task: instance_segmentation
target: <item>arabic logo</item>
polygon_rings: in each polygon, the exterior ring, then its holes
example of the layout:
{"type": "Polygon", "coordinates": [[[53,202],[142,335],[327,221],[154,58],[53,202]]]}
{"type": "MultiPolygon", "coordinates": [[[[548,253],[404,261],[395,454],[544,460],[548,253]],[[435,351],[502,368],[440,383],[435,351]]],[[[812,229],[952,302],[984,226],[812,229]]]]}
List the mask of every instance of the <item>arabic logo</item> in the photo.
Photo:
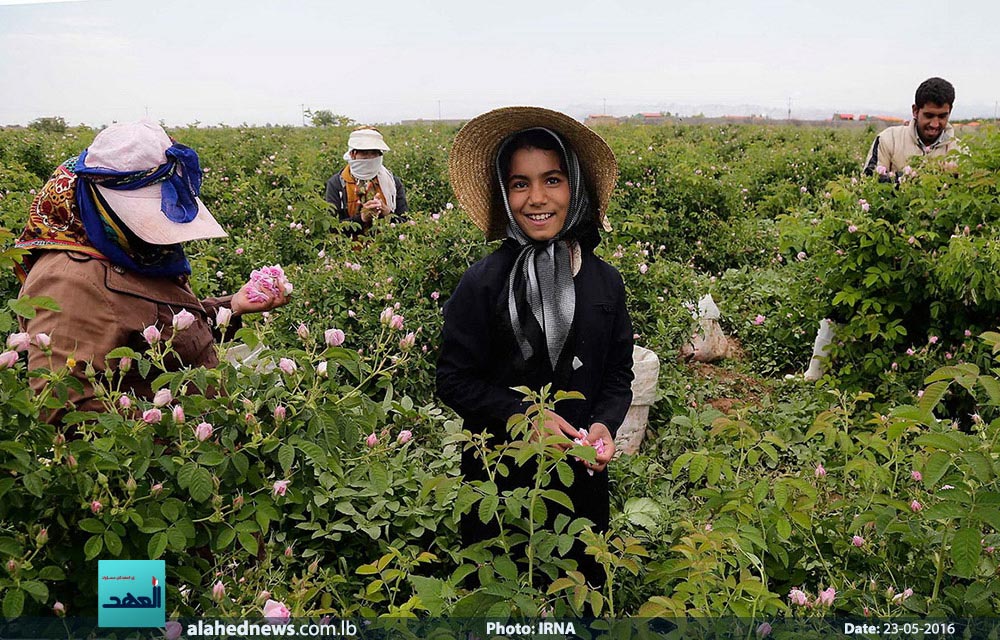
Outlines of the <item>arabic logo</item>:
{"type": "Polygon", "coordinates": [[[156,577],[152,577],[152,597],[143,596],[135,597],[131,592],[127,592],[125,597],[111,596],[110,599],[113,603],[101,605],[104,608],[126,608],[130,609],[143,608],[148,608],[159,609],[161,605],[161,588],[156,577]]]}

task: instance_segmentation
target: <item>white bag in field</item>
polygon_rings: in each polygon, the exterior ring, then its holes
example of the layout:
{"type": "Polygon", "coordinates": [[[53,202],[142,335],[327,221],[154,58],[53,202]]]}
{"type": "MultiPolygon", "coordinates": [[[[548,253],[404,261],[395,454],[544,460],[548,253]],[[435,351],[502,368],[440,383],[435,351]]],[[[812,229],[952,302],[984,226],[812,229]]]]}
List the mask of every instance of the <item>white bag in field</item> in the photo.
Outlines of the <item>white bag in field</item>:
{"type": "Polygon", "coordinates": [[[824,373],[825,367],[825,360],[834,337],[834,324],[832,320],[824,318],[820,322],[816,338],[814,344],[813,353],[808,367],[804,375],[805,380],[810,381],[815,381],[820,379],[824,373]]]}
{"type": "Polygon", "coordinates": [[[622,424],[615,437],[616,450],[634,455],[638,450],[645,435],[648,418],[649,408],[656,400],[659,360],[654,352],[639,346],[633,346],[633,362],[632,403],[622,424]]]}
{"type": "Polygon", "coordinates": [[[683,345],[680,351],[681,357],[687,360],[707,363],[734,356],[738,350],[729,337],[725,335],[719,322],[721,318],[721,312],[711,295],[707,294],[700,299],[698,305],[698,331],[692,335],[690,343],[683,345]]]}

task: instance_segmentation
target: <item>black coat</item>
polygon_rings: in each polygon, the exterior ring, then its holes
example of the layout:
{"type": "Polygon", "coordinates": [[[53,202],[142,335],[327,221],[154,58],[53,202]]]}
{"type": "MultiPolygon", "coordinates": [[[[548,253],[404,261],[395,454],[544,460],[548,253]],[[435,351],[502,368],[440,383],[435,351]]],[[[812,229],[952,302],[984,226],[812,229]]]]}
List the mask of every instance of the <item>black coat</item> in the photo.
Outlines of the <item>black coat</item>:
{"type": "MultiPolygon", "coordinates": [[[[437,366],[437,395],[464,419],[465,427],[474,432],[485,430],[502,441],[508,438],[506,424],[509,417],[526,409],[522,396],[509,388],[522,385],[537,390],[551,382],[553,390],[580,391],[585,399],[561,401],[554,410],[577,429],[589,428],[592,423],[601,422],[615,435],[631,403],[633,331],[625,303],[625,288],[619,272],[583,247],[581,269],[573,279],[576,297],[573,325],[561,358],[554,372],[546,353],[538,353],[525,362],[511,330],[507,302],[507,279],[520,248],[513,240],[507,240],[494,252],[469,268],[444,308],[444,324],[440,355],[437,366]]],[[[608,527],[609,501],[607,470],[589,476],[582,464],[573,464],[576,473],[572,488],[563,489],[573,501],[576,515],[592,519],[600,531],[608,527]]],[[[491,534],[474,515],[463,522],[463,536],[467,543],[491,534]]],[[[466,479],[483,479],[482,464],[466,451],[461,466],[466,479]]],[[[513,473],[505,488],[525,485],[525,473],[513,473]]]]}

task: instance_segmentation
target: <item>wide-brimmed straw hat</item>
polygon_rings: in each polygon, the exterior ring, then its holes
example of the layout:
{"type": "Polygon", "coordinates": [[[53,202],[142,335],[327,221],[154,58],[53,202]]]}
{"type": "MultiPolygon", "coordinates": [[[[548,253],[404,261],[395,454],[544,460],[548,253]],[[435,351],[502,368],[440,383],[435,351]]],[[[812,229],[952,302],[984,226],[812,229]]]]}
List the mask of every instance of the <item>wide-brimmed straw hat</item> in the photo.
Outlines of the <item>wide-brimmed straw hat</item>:
{"type": "Polygon", "coordinates": [[[496,109],[476,117],[464,125],[455,138],[449,157],[449,170],[452,187],[460,204],[476,225],[485,233],[488,240],[505,238],[508,219],[502,204],[495,164],[500,144],[511,135],[530,128],[543,127],[558,133],[577,154],[585,182],[597,207],[598,223],[606,225],[606,209],[618,175],[617,161],[611,149],[599,135],[578,121],[562,113],[539,107],[516,106],[496,109]]]}
{"type": "MultiPolygon", "coordinates": [[[[197,216],[187,222],[174,222],[162,211],[160,183],[132,190],[117,190],[97,185],[98,191],[125,225],[142,240],[152,244],[165,245],[200,239],[228,236],[226,232],[214,218],[199,198],[195,198],[198,208],[197,216]]],[[[98,168],[121,172],[149,170],[167,163],[168,159],[165,153],[174,144],[161,126],[148,120],[141,120],[136,122],[112,124],[97,135],[87,150],[86,161],[87,168],[98,168]]]]}

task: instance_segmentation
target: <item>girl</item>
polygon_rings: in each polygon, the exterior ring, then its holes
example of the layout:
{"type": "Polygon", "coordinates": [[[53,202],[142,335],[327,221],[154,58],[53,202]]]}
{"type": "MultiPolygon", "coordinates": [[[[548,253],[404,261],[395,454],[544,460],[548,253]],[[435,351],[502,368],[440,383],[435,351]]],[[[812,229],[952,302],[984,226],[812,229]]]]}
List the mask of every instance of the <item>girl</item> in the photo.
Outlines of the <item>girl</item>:
{"type": "MultiPolygon", "coordinates": [[[[475,432],[485,430],[497,441],[507,440],[507,419],[528,409],[521,394],[510,388],[520,386],[582,392],[584,399],[560,401],[556,412],[548,412],[544,429],[565,435],[567,448],[575,438],[596,446],[596,462],[576,464],[574,482],[566,491],[574,505],[574,516],[591,519],[599,532],[608,529],[609,495],[606,466],[615,453],[614,436],[631,403],[633,334],[620,273],[593,253],[618,168],[613,154],[601,137],[567,115],[541,108],[511,107],[491,111],[468,122],[455,139],[450,158],[451,182],[461,205],[488,239],[505,239],[496,251],[470,267],[444,308],[443,340],[437,368],[437,394],[464,419],[465,427],[475,432]]],[[[474,513],[462,519],[462,538],[465,545],[496,535],[495,526],[483,525],[474,513]]],[[[472,451],[463,452],[462,471],[467,479],[484,479],[484,471],[472,451]]],[[[591,581],[602,582],[602,574],[590,558],[578,552],[576,558],[591,581]]],[[[514,470],[500,490],[526,485],[525,472],[514,470]]]]}

